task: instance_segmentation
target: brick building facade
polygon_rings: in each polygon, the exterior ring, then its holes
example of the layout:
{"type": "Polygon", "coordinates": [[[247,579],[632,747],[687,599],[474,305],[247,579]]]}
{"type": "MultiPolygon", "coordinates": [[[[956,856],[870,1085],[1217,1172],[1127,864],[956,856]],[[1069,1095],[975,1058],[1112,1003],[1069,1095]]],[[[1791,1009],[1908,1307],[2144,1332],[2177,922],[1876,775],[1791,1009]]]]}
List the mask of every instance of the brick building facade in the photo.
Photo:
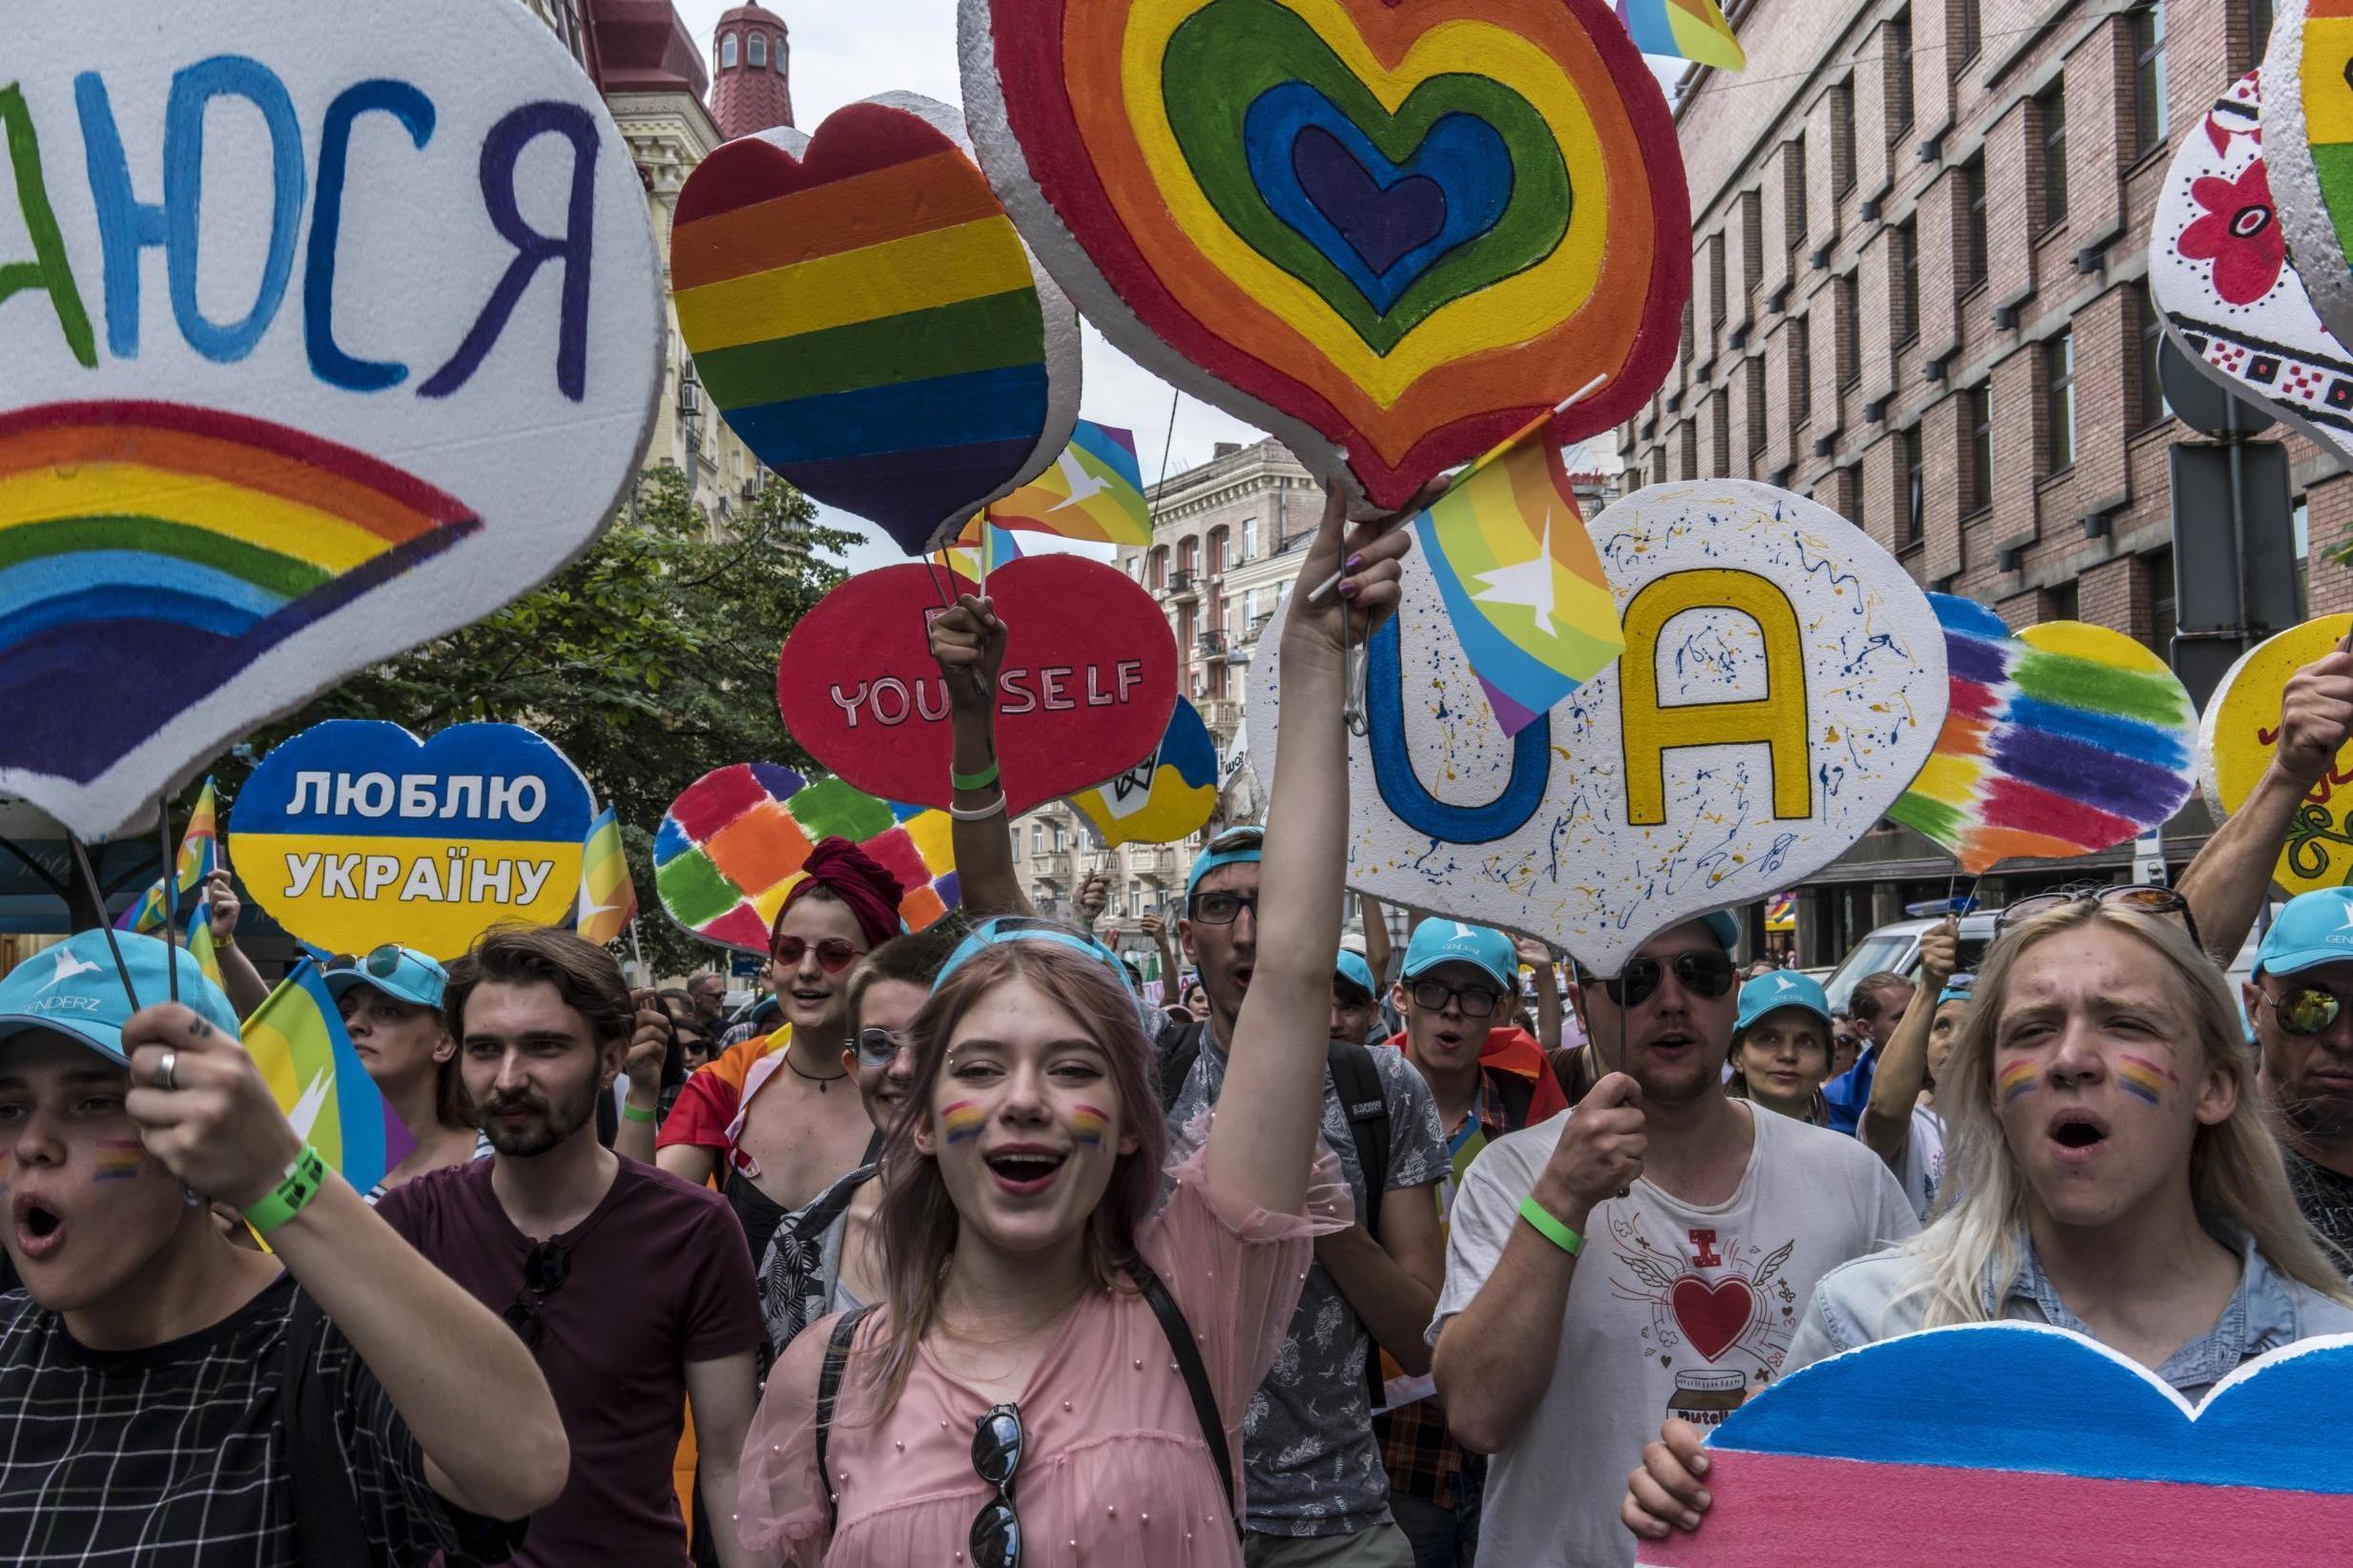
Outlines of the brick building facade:
{"type": "MultiPolygon", "coordinates": [[[[1686,77],[1676,113],[1694,211],[1694,288],[1678,365],[1645,410],[1618,433],[1624,486],[1720,474],[1756,478],[1808,494],[1862,526],[1928,587],[1992,605],[2012,626],[2077,618],[2116,628],[2165,653],[2175,629],[2169,447],[2200,438],[2172,419],[2155,374],[2160,335],[2147,297],[2146,234],[2175,147],[2219,93],[2260,59],[2272,16],[2269,0],[2178,0],[2128,6],[2075,0],[1753,0],[1733,12],[1750,64],[1738,76],[1698,68],[1686,77]]],[[[1890,827],[1860,844],[1801,904],[1802,951],[1826,962],[1864,929],[1946,889],[1951,861],[1924,840],[1890,827]]],[[[2323,557],[2353,527],[2353,481],[2308,441],[2286,435],[2303,530],[2309,612],[2353,608],[2353,576],[2323,557]]],[[[2008,868],[1984,901],[2084,870],[2076,863],[2008,868]]],[[[2178,868],[2211,827],[2195,805],[2166,830],[2166,854],[2178,868]]]]}

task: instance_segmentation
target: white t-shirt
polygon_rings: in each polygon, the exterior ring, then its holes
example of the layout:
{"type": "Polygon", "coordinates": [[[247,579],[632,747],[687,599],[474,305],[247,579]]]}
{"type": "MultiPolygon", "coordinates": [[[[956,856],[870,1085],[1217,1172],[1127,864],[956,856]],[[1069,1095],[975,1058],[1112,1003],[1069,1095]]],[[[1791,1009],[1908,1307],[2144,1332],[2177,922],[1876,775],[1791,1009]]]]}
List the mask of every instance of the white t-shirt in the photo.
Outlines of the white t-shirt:
{"type": "MultiPolygon", "coordinates": [[[[1593,1209],[1548,1384],[1517,1442],[1491,1458],[1481,1527],[1479,1558],[1498,1563],[1608,1568],[1634,1562],[1636,1540],[1618,1521],[1625,1477],[1669,1413],[1709,1428],[1751,1392],[1775,1377],[1819,1278],[1832,1269],[1917,1231],[1913,1210],[1883,1162],[1854,1138],[1744,1106],[1756,1128],[1750,1164],[1731,1199],[1712,1207],[1690,1207],[1645,1180],[1593,1209]]],[[[1447,1271],[1432,1332],[1467,1307],[1490,1276],[1573,1110],[1495,1142],[1468,1169],[1451,1215],[1447,1271]]]]}
{"type": "Polygon", "coordinates": [[[1944,1172],[1944,1124],[1939,1114],[1916,1104],[1912,1110],[1909,1135],[1901,1158],[1898,1179],[1919,1218],[1925,1224],[1942,1183],[1944,1172]]]}

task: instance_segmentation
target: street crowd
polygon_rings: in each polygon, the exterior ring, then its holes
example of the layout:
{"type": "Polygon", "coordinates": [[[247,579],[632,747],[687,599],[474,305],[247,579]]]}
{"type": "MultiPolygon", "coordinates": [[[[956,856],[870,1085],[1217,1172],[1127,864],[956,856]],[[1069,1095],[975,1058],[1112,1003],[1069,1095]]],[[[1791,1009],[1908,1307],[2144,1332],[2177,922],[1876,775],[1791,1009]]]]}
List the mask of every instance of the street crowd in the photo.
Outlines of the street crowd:
{"type": "Polygon", "coordinates": [[[1616,977],[1559,972],[1541,944],[1432,917],[1393,954],[1375,910],[1365,953],[1344,951],[1349,653],[1396,609],[1407,530],[1347,526],[1328,511],[1283,632],[1280,763],[1263,825],[1224,831],[1194,860],[1172,939],[1198,986],[1159,1006],[1098,931],[1037,915],[1015,877],[992,712],[1005,627],[980,597],[937,617],[931,639],[951,693],[959,917],[906,935],[893,875],[843,840],[820,844],[771,932],[773,1018],[730,1040],[716,974],[676,992],[631,991],[612,956],[562,930],[499,928],[450,966],[390,945],[329,966],[353,1046],[416,1148],[373,1192],[353,1191],[294,1128],[237,1040],[261,983],[231,945],[221,991],[166,941],[85,932],[0,980],[0,1188],[17,1292],[0,1299],[0,1558],[44,1564],[932,1564],[1000,1568],[1231,1563],[1276,1568],[1632,1564],[1641,1542],[1709,1528],[1708,1430],[1766,1387],[1821,1358],[1920,1328],[2012,1319],[2073,1329],[2141,1365],[2194,1402],[2243,1362],[2310,1335],[2353,1332],[2353,892],[2308,893],[2273,915],[2242,996],[2219,969],[2269,906],[2271,867],[2295,809],[2353,732],[2353,655],[2334,653],[2288,684],[2273,771],[2175,889],[2113,886],[2012,905],[1973,976],[1950,924],[1924,940],[1916,976],[1871,976],[1839,1014],[1805,974],[1735,966],[1736,923],[1713,915],[1655,934],[1616,977]]]}

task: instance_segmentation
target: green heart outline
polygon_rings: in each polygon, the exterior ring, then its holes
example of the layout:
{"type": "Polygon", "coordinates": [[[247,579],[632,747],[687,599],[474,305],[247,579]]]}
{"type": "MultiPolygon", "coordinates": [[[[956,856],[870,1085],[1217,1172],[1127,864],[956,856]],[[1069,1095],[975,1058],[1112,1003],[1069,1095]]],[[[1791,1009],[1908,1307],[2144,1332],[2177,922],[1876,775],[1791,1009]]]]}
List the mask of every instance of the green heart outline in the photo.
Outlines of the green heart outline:
{"type": "Polygon", "coordinates": [[[1408,333],[1443,306],[1532,268],[1554,254],[1567,235],[1576,197],[1555,135],[1525,97],[1493,79],[1457,73],[1432,76],[1416,86],[1393,116],[1309,24],[1276,0],[1213,0],[1177,27],[1163,55],[1161,80],[1166,113],[1193,176],[1219,214],[1249,246],[1275,266],[1305,282],[1379,356],[1386,357],[1408,333]],[[1399,168],[1414,156],[1439,117],[1451,112],[1468,113],[1496,130],[1513,160],[1513,191],[1503,216],[1493,228],[1438,260],[1383,314],[1310,241],[1272,212],[1251,178],[1243,143],[1244,116],[1264,92],[1292,80],[1316,88],[1399,168]]]}

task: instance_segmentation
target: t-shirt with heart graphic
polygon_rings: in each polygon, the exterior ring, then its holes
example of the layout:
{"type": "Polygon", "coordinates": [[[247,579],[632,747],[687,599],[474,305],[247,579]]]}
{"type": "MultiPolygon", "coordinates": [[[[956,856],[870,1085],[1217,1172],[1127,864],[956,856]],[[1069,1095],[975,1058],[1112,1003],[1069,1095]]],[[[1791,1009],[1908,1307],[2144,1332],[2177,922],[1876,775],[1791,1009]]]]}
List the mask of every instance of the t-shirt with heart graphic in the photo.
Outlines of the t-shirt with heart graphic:
{"type": "MultiPolygon", "coordinates": [[[[1757,1130],[1748,1166],[1732,1197],[1719,1206],[1691,1206],[1645,1180],[1593,1209],[1547,1387],[1517,1441],[1490,1460],[1479,1555],[1514,1564],[1610,1568],[1634,1561],[1635,1539],[1618,1521],[1625,1476],[1670,1413],[1708,1427],[1774,1377],[1820,1276],[1919,1229],[1913,1207],[1884,1164],[1856,1139],[1748,1106],[1757,1130]]],[[[1563,1115],[1497,1141],[1467,1171],[1451,1215],[1447,1273],[1433,1331],[1469,1305],[1494,1269],[1527,1198],[1569,1122],[1563,1115]]],[[[1529,1347],[1533,1359],[1553,1347],[1529,1347]]]]}

